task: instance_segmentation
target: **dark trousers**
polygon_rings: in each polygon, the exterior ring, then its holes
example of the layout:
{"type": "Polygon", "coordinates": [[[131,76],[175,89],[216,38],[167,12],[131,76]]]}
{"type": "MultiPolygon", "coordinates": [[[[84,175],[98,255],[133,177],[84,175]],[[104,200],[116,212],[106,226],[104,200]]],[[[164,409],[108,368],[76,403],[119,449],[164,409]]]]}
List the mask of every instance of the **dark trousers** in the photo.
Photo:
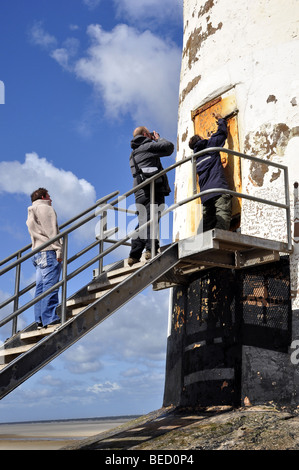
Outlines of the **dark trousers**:
{"type": "MultiPolygon", "coordinates": [[[[131,249],[129,257],[139,260],[145,247],[146,251],[151,251],[151,230],[149,223],[148,226],[140,231],[132,240],[131,245],[131,249]]],[[[136,228],[137,229],[145,223],[150,220],[150,200],[149,196],[145,196],[136,200],[136,205],[138,213],[138,224],[136,228]]],[[[155,220],[157,224],[160,218],[160,214],[163,207],[159,207],[165,203],[165,199],[164,195],[157,194],[155,197],[155,220]],[[158,208],[161,209],[157,212],[158,208]]],[[[155,241],[155,248],[156,253],[159,247],[159,242],[157,238],[155,241]]]]}
{"type": "Polygon", "coordinates": [[[231,220],[232,210],[232,196],[225,194],[211,198],[203,204],[203,232],[210,230],[214,228],[218,228],[224,230],[229,230],[231,220]]]}

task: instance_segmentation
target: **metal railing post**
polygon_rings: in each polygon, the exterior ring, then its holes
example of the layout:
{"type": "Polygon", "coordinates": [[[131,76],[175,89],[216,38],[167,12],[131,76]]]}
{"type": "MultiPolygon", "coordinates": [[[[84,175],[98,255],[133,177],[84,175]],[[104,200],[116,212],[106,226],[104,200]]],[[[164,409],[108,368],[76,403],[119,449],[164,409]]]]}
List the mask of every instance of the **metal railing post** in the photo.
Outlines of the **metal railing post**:
{"type": "MultiPolygon", "coordinates": [[[[104,233],[107,229],[107,211],[105,211],[101,214],[100,219],[100,235],[99,250],[99,254],[102,254],[104,250],[104,233]]],[[[103,258],[102,256],[99,260],[99,274],[102,274],[103,270],[103,258]]]]}
{"type": "Polygon", "coordinates": [[[63,280],[62,289],[61,310],[61,322],[62,324],[66,322],[66,312],[67,290],[67,262],[68,256],[67,258],[68,248],[68,234],[65,234],[63,238],[63,246],[62,277],[62,282],[63,280]]]}
{"type": "Polygon", "coordinates": [[[290,204],[289,185],[288,169],[287,166],[284,170],[284,175],[285,195],[285,204],[287,205],[286,212],[287,235],[287,238],[288,248],[290,251],[292,247],[291,222],[290,204]]]}
{"type": "MultiPolygon", "coordinates": [[[[21,268],[21,264],[16,265],[15,282],[15,293],[14,291],[15,296],[13,304],[14,306],[14,311],[18,310],[19,304],[19,294],[20,280],[21,268]]],[[[15,317],[12,322],[12,335],[15,335],[17,331],[17,323],[18,319],[19,318],[15,317]]],[[[18,252],[17,256],[17,260],[21,258],[21,252],[18,252]]]]}
{"type": "Polygon", "coordinates": [[[155,215],[155,181],[151,181],[150,186],[150,227],[151,251],[151,258],[154,258],[156,254],[155,252],[156,248],[155,239],[156,241],[155,233],[156,235],[156,229],[155,224],[156,226],[155,215]]]}
{"type": "Polygon", "coordinates": [[[191,164],[192,176],[193,194],[196,194],[197,192],[197,186],[196,169],[196,159],[193,154],[191,157],[191,164]]]}

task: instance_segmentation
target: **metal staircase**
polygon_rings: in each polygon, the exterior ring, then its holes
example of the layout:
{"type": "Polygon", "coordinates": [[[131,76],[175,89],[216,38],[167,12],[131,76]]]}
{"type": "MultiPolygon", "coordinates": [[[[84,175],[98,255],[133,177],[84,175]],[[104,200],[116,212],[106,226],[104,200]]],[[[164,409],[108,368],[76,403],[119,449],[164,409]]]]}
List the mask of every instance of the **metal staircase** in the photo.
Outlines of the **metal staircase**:
{"type": "Polygon", "coordinates": [[[19,333],[6,343],[1,356],[8,364],[4,365],[0,377],[0,396],[3,397],[55,358],[144,289],[178,263],[177,244],[173,244],[164,252],[147,263],[142,262],[132,267],[125,267],[110,271],[92,282],[67,301],[67,321],[60,326],[56,325],[38,330],[33,325],[19,333]]]}
{"type": "MultiPolygon", "coordinates": [[[[266,263],[278,259],[281,252],[288,253],[292,252],[290,221],[290,207],[287,183],[285,188],[285,204],[261,199],[227,190],[215,190],[282,208],[286,210],[287,229],[287,243],[253,237],[236,233],[214,230],[162,247],[160,253],[156,254],[152,245],[152,259],[147,262],[143,261],[129,267],[125,259],[104,268],[103,258],[122,245],[128,245],[128,241],[136,234],[136,229],[118,241],[109,237],[119,229],[113,228],[107,231],[107,211],[122,211],[120,204],[135,192],[136,187],[119,197],[117,191],[102,198],[93,206],[61,226],[59,235],[37,249],[26,253],[30,249],[29,245],[0,262],[0,266],[7,266],[0,270],[0,276],[15,269],[15,294],[0,305],[0,309],[13,302],[13,312],[0,320],[0,328],[12,321],[12,336],[0,347],[0,400],[102,322],[148,286],[153,284],[154,290],[164,289],[180,284],[188,283],[189,276],[200,270],[219,266],[234,269],[242,269],[255,264],[266,263]],[[62,287],[61,304],[58,310],[62,323],[38,330],[35,323],[30,324],[19,332],[17,322],[19,316],[29,309],[49,291],[19,307],[19,299],[34,287],[34,283],[20,290],[21,267],[24,262],[58,238],[63,238],[64,252],[62,280],[50,289],[62,287]],[[68,257],[69,235],[98,216],[100,217],[100,230],[95,241],[75,255],[68,257]],[[91,281],[74,294],[67,296],[68,283],[84,270],[99,263],[91,281]],[[99,247],[98,254],[70,273],[69,265],[95,247],[99,247]],[[103,248],[108,242],[109,248],[103,248]]],[[[188,159],[176,163],[138,186],[137,189],[150,184],[151,198],[154,202],[155,179],[182,164],[191,163],[191,168],[195,175],[194,155],[188,159]]],[[[195,190],[193,195],[165,209],[162,216],[172,212],[178,207],[203,195],[195,190]]],[[[262,160],[223,148],[216,149],[245,158],[266,163],[262,160]]],[[[144,226],[150,224],[156,234],[155,216],[152,211],[151,218],[144,226]]],[[[285,181],[287,182],[287,167],[269,162],[265,162],[269,165],[279,166],[286,174],[285,181]]]]}

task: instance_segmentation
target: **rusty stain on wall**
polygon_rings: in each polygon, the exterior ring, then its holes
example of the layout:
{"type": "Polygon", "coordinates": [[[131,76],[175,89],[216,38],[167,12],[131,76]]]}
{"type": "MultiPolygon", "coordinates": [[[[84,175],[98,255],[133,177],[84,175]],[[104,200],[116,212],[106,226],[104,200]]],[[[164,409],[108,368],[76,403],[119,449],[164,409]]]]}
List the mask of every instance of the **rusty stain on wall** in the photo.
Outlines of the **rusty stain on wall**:
{"type": "Polygon", "coordinates": [[[276,103],[277,101],[276,97],[274,96],[276,95],[269,95],[268,100],[267,98],[267,103],[273,102],[276,103]]]}
{"type": "Polygon", "coordinates": [[[293,99],[289,102],[293,105],[291,106],[297,106],[297,101],[295,96],[294,98],[291,98],[293,99]]]}
{"type": "Polygon", "coordinates": [[[177,293],[177,297],[176,295],[177,299],[178,300],[181,296],[182,298],[183,294],[182,290],[178,290],[177,293]]]}
{"type": "Polygon", "coordinates": [[[201,75],[199,75],[196,77],[191,81],[188,84],[182,92],[180,96],[179,103],[180,104],[181,104],[182,100],[183,102],[187,94],[191,92],[192,90],[198,83],[201,79],[201,75]]]}
{"type": "Polygon", "coordinates": [[[276,173],[275,170],[272,174],[270,181],[271,182],[272,182],[279,178],[280,174],[281,174],[281,170],[279,168],[276,173]]]}
{"type": "MultiPolygon", "coordinates": [[[[177,201],[177,186],[175,183],[175,187],[174,190],[175,188],[174,195],[174,203],[178,202],[177,201]]],[[[176,217],[176,212],[174,216],[176,217]]]]}
{"type": "Polygon", "coordinates": [[[198,18],[199,18],[204,15],[208,13],[214,6],[214,0],[208,0],[200,9],[198,13],[198,18]]]}
{"type": "Polygon", "coordinates": [[[183,133],[182,138],[182,142],[185,142],[187,140],[188,134],[188,130],[187,128],[185,133],[183,133]]]}
{"type": "Polygon", "coordinates": [[[223,388],[228,387],[228,382],[227,381],[223,381],[222,385],[221,386],[221,390],[223,390],[223,388]]]}
{"type": "Polygon", "coordinates": [[[199,60],[197,57],[197,53],[198,53],[202,45],[206,40],[208,38],[222,28],[223,25],[221,21],[217,26],[218,27],[213,27],[211,23],[207,23],[207,30],[203,33],[202,27],[196,28],[193,32],[189,37],[185,48],[183,52],[183,58],[188,56],[188,65],[191,70],[192,65],[199,60]]]}
{"type": "Polygon", "coordinates": [[[184,325],[185,321],[185,314],[184,309],[179,306],[180,305],[175,305],[173,309],[173,321],[172,323],[175,331],[177,331],[181,329],[184,325]]]}
{"type": "MultiPolygon", "coordinates": [[[[283,156],[290,139],[296,135],[299,135],[298,127],[291,128],[284,123],[281,123],[273,125],[268,123],[263,125],[255,131],[250,133],[245,137],[244,152],[250,155],[254,155],[263,159],[271,159],[274,155],[283,156]]],[[[269,166],[255,162],[251,162],[250,169],[249,178],[254,186],[263,186],[265,174],[269,171],[269,166]]],[[[270,182],[275,181],[279,176],[279,174],[275,169],[271,176],[270,182]]]]}

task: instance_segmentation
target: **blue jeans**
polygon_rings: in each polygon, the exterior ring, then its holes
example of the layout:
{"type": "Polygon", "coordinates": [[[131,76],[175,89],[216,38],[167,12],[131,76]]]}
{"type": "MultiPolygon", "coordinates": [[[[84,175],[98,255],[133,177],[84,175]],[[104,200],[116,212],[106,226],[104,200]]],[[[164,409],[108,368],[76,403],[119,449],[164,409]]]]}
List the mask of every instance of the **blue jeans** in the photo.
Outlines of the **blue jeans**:
{"type": "MultiPolygon", "coordinates": [[[[59,279],[61,271],[61,263],[58,262],[56,258],[56,252],[52,250],[50,251],[43,251],[33,256],[33,263],[36,269],[36,286],[35,297],[36,297],[57,283],[59,279]]],[[[57,320],[60,320],[56,312],[56,308],[59,302],[58,295],[58,289],[56,289],[35,304],[34,307],[35,320],[37,323],[41,323],[45,326],[57,320]]]]}

